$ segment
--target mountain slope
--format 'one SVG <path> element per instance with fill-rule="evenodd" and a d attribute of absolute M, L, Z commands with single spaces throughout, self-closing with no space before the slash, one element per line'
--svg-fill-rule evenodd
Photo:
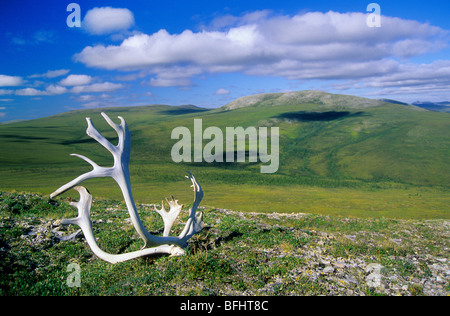
<path fill-rule="evenodd" d="M 312 90 L 308 90 L 304 91 L 300 91 L 283 93 L 276 93 L 262 94 L 243 97 L 231 102 L 221 108 L 225 110 L 231 110 L 254 105 L 263 106 L 274 106 L 298 104 L 311 103 L 336 108 L 343 107 L 353 109 L 367 108 L 368 107 L 379 106 L 386 103 L 382 101 L 369 99 L 348 95 L 332 94 L 324 92 Z"/>

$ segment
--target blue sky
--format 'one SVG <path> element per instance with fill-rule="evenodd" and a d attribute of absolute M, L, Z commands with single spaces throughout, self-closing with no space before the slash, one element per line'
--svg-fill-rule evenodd
<path fill-rule="evenodd" d="M 70 1 L 54 0 L 45 2 L 18 0 L 0 2 L 0 122 L 42 117 L 71 110 L 112 106 L 128 106 L 154 104 L 193 104 L 204 107 L 218 107 L 244 95 L 311 89 L 374 98 L 390 98 L 406 102 L 423 101 L 450 101 L 450 94 L 449 1 L 376 1 L 381 10 L 380 27 L 368 27 L 367 5 L 373 1 L 265 1 Z M 81 27 L 69 27 L 67 5 L 77 3 L 80 9 Z"/>

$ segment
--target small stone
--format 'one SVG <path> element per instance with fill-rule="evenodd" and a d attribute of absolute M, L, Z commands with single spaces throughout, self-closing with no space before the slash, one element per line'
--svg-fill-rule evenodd
<path fill-rule="evenodd" d="M 81 229 L 74 233 L 67 236 L 64 236 L 56 235 L 56 238 L 60 241 L 72 241 L 76 239 L 81 233 L 82 232 Z"/>
<path fill-rule="evenodd" d="M 334 268 L 332 266 L 328 266 L 324 268 L 322 272 L 325 274 L 329 274 L 334 272 Z"/>
<path fill-rule="evenodd" d="M 392 241 L 398 245 L 400 245 L 402 241 L 402 239 L 392 239 Z"/>
<path fill-rule="evenodd" d="M 346 264 L 343 262 L 336 262 L 332 264 L 335 266 L 333 267 L 338 268 L 345 268 Z"/>

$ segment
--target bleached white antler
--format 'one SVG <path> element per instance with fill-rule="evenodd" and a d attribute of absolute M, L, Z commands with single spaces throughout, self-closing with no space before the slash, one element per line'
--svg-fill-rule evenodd
<path fill-rule="evenodd" d="M 197 209 L 200 203 L 203 198 L 203 191 L 201 187 L 192 174 L 189 171 L 189 176 L 185 176 L 192 181 L 192 186 L 194 189 L 194 200 L 192 208 L 190 210 L 190 215 L 188 220 L 183 231 L 180 235 L 180 237 L 187 241 L 191 237 L 202 230 L 203 226 L 203 213 L 196 213 Z"/>
<path fill-rule="evenodd" d="M 175 200 L 172 195 L 170 200 L 166 199 L 167 203 L 168 203 L 170 208 L 169 211 L 166 211 L 164 205 L 164 201 L 161 202 L 162 206 L 161 210 L 158 210 L 154 205 L 154 210 L 159 214 L 160 214 L 163 219 L 164 225 L 164 229 L 163 236 L 169 236 L 171 229 L 179 214 L 182 209 L 183 205 L 179 205 L 177 200 Z"/>
<path fill-rule="evenodd" d="M 88 125 L 86 133 L 102 145 L 113 155 L 114 163 L 113 167 L 101 167 L 88 158 L 77 154 L 71 154 L 82 159 L 92 166 L 93 170 L 82 175 L 61 187 L 50 195 L 52 198 L 63 193 L 90 178 L 111 177 L 116 181 L 122 192 L 133 225 L 144 242 L 144 248 L 148 246 L 155 247 L 131 254 L 117 255 L 113 261 L 118 262 L 154 253 L 184 254 L 183 248 L 187 246 L 187 240 L 203 228 L 202 214 L 197 214 L 196 211 L 203 196 L 203 192 L 200 186 L 191 173 L 186 177 L 191 180 L 194 188 L 194 199 L 189 218 L 180 236 L 176 237 L 169 236 L 170 230 L 183 207 L 173 198 L 169 202 L 170 210 L 166 212 L 163 205 L 161 211 L 155 210 L 162 216 L 165 226 L 163 236 L 154 236 L 147 231 L 139 217 L 131 191 L 129 171 L 130 147 L 130 139 L 131 135 L 124 119 L 119 116 L 121 124 L 116 124 L 104 113 L 100 113 L 118 135 L 119 141 L 117 146 L 112 145 L 106 138 L 97 131 L 90 118 L 86 118 Z M 79 209 L 80 214 L 77 219 L 64 221 L 64 223 L 71 223 L 79 225 L 82 229 L 85 235 L 93 236 L 92 228 L 90 224 L 89 213 L 92 198 L 82 186 L 75 188 L 80 194 L 80 202 L 72 204 Z M 100 250 L 94 240 L 87 240 L 92 249 L 100 258 L 104 257 L 109 259 L 109 255 Z M 111 260 L 103 259 L 110 262 Z"/>
<path fill-rule="evenodd" d="M 77 207 L 78 211 L 78 217 L 73 219 L 63 220 L 60 223 L 64 225 L 73 224 L 78 225 L 82 230 L 88 244 L 96 256 L 103 260 L 114 264 L 120 262 L 122 262 L 140 257 L 156 254 L 166 254 L 179 255 L 185 253 L 179 247 L 171 245 L 164 245 L 156 247 L 148 248 L 129 253 L 121 254 L 109 254 L 100 249 L 97 243 L 94 235 L 90 218 L 90 210 L 92 202 L 92 196 L 88 193 L 87 189 L 81 186 L 74 187 L 80 194 L 80 202 L 72 202 L 71 205 Z"/>

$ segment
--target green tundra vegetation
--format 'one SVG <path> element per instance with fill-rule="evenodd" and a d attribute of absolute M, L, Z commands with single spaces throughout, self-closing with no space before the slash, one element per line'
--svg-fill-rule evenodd
<path fill-rule="evenodd" d="M 449 236 L 448 220 L 404 220 L 381 218 L 353 218 L 323 215 L 241 212 L 203 207 L 205 228 L 189 241 L 186 257 L 146 257 L 112 265 L 95 257 L 82 236 L 63 242 L 59 237 L 72 235 L 79 227 L 61 225 L 59 220 L 76 217 L 77 210 L 69 205 L 70 198 L 59 198 L 49 201 L 47 197 L 35 194 L 0 193 L 0 295 L 219 295 L 411 295 L 450 295 L 448 256 Z M 95 199 L 91 211 L 94 234 L 101 249 L 111 253 L 124 253 L 139 250 L 143 245 L 130 222 L 128 213 L 123 201 Z M 151 205 L 138 205 L 139 214 L 148 230 L 155 234 L 162 234 L 163 222 Z M 174 235 L 180 232 L 187 217 L 187 206 L 179 222 L 174 227 Z M 79 267 L 78 283 L 72 267 Z"/>

